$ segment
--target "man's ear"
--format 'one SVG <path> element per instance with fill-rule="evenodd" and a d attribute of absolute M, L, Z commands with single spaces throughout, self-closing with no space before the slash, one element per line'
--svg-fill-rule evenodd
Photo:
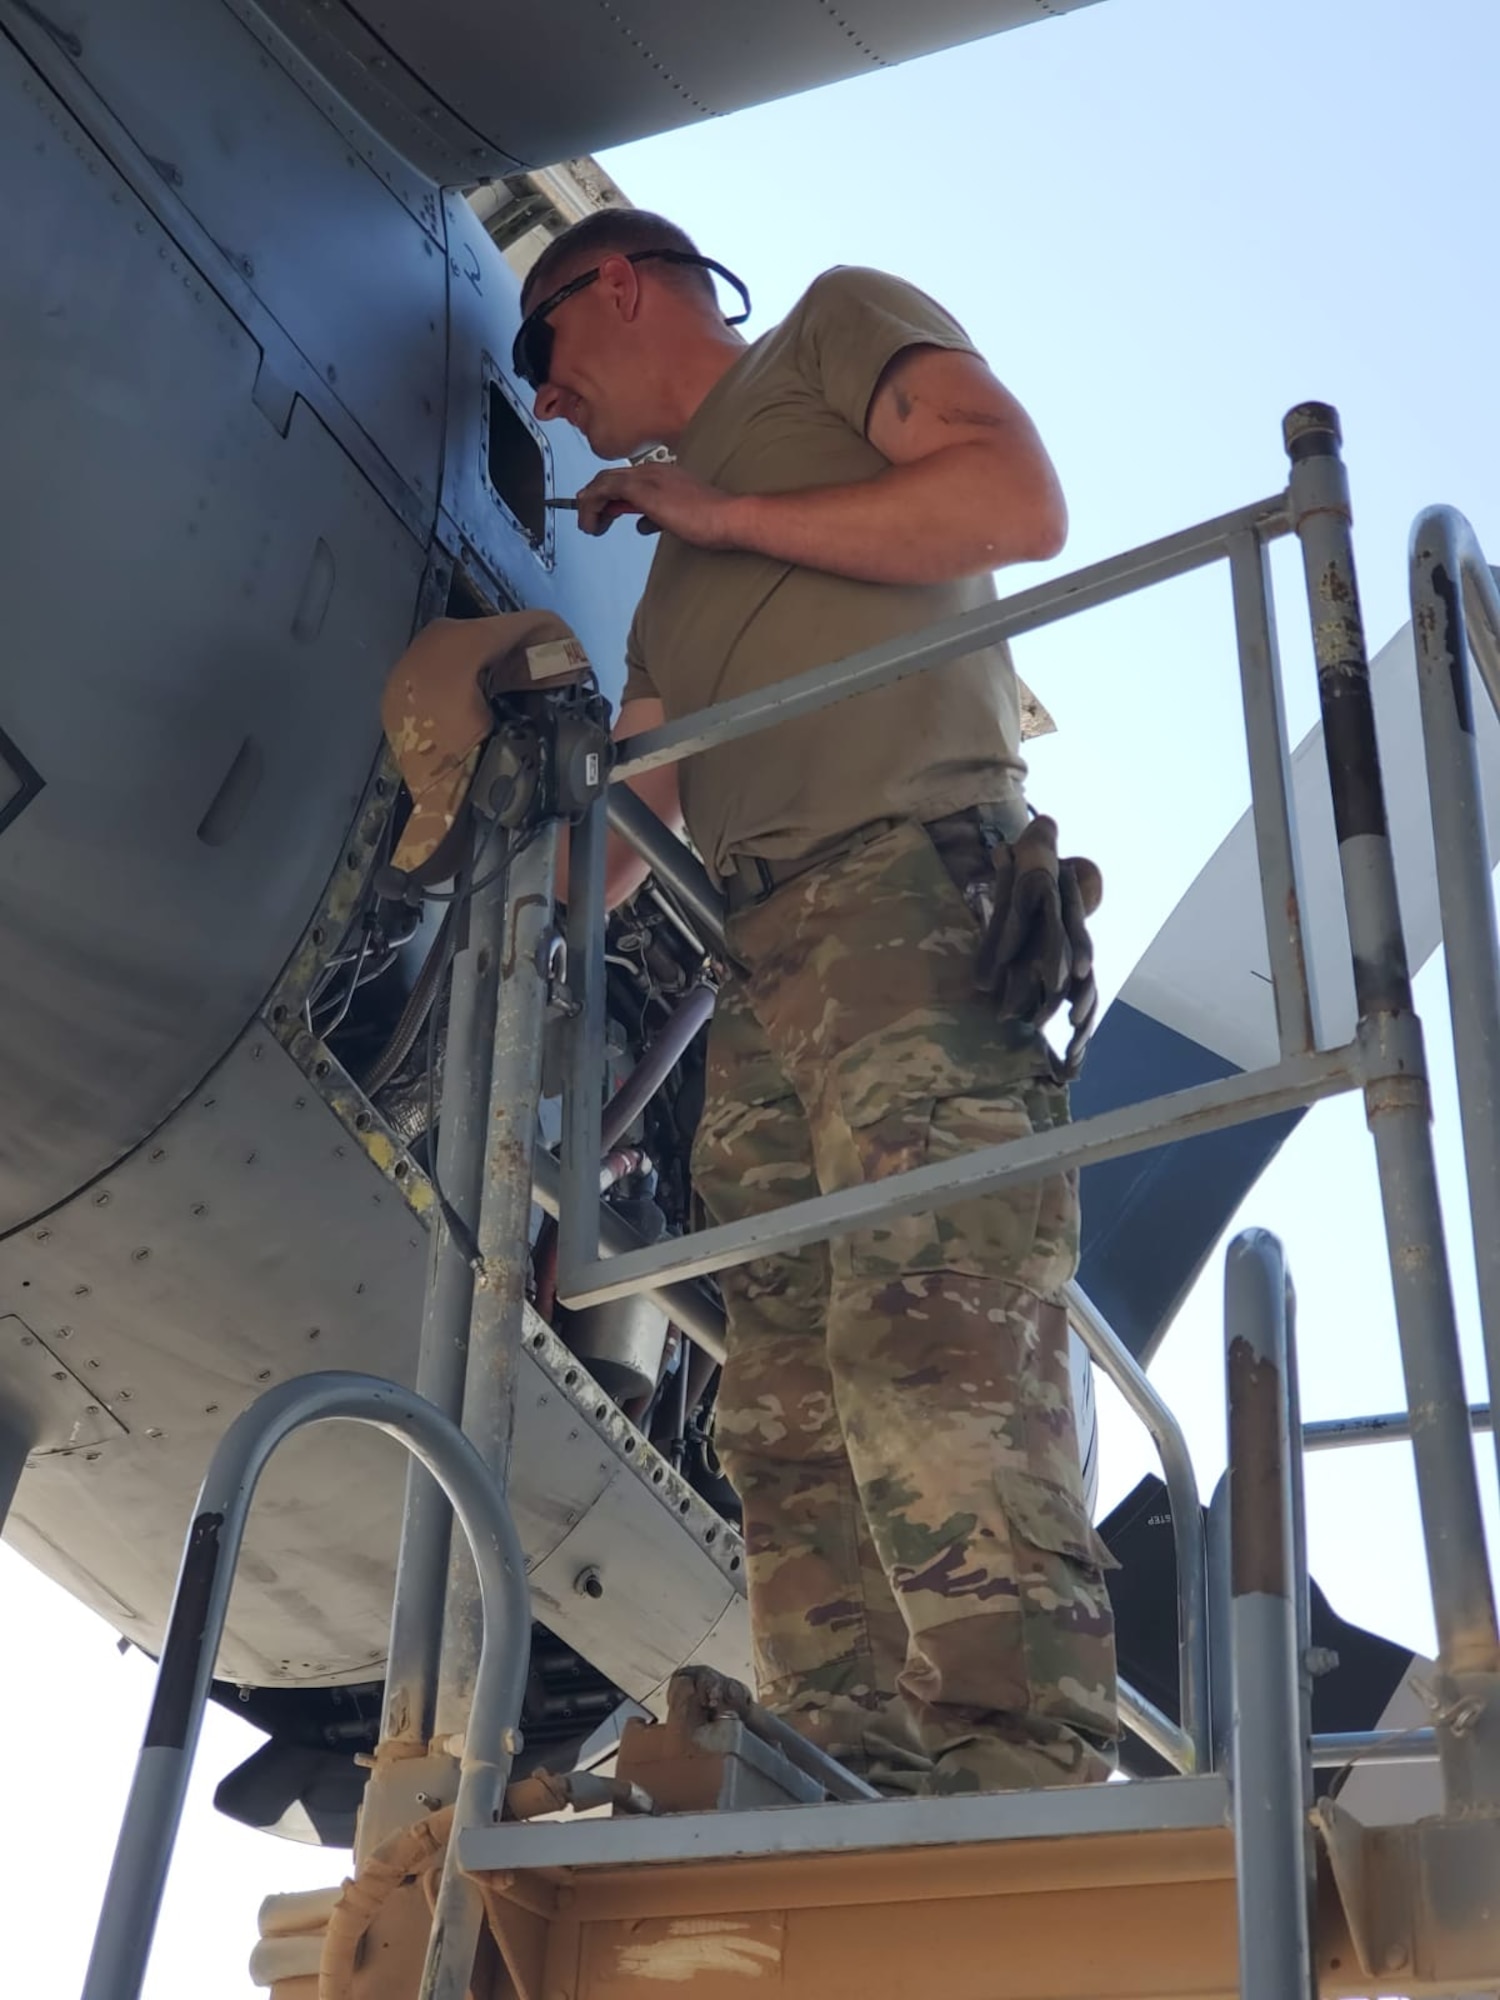
<path fill-rule="evenodd" d="M 622 318 L 634 321 L 640 309 L 641 283 L 638 267 L 622 253 L 612 253 L 601 260 L 599 284 Z"/>

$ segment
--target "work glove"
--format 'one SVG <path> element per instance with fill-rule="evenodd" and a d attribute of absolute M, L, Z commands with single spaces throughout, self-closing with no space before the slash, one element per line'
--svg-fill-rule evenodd
<path fill-rule="evenodd" d="M 1066 1002 L 1072 1032 L 1064 1057 L 1052 1059 L 1059 1082 L 1077 1076 L 1098 1008 L 1093 946 L 1086 924 L 1102 902 L 1102 875 L 1096 864 L 1083 857 L 1058 858 L 1056 822 L 1047 816 L 1037 816 L 1016 840 L 994 850 L 995 879 L 974 969 L 977 985 L 994 999 L 1002 1017 L 1022 1021 L 1040 1030 Z"/>

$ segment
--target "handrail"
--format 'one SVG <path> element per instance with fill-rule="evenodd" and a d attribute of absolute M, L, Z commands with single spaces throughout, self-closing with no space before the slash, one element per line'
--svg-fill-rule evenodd
<path fill-rule="evenodd" d="M 1410 537 L 1410 590 L 1431 816 L 1484 1347 L 1491 1401 L 1500 1385 L 1500 1235 L 1494 1224 L 1500 1209 L 1500 957 L 1470 672 L 1471 656 L 1494 705 L 1500 714 L 1500 594 L 1469 522 L 1451 507 L 1432 507 L 1418 516 Z"/>
<path fill-rule="evenodd" d="M 1211 1767 L 1207 1558 L 1206 1537 L 1198 1486 L 1186 1437 L 1172 1412 L 1092 1300 L 1075 1281 L 1065 1291 L 1069 1318 L 1093 1359 L 1112 1382 L 1150 1434 L 1156 1446 L 1169 1496 L 1177 1571 L 1179 1707 L 1181 1730 L 1193 1760 L 1181 1769 L 1204 1771 Z M 1132 1715 L 1122 1687 L 1121 1715 L 1145 1741 L 1175 1764 L 1179 1759 L 1162 1747 L 1161 1730 L 1154 1709 L 1149 1718 L 1152 1734 Z"/>
<path fill-rule="evenodd" d="M 1232 580 L 1262 881 L 1263 910 L 1284 1061 L 1252 1078 L 1230 1078 L 1156 1106 L 1129 1107 L 1044 1141 L 1017 1141 L 1005 1150 L 1005 1179 L 1044 1174 L 1310 1102 L 1363 1081 L 1356 1067 L 1312 1046 L 1312 1001 L 1300 933 L 1298 867 L 1265 544 L 1293 531 L 1291 488 L 912 633 L 688 715 L 630 739 L 617 755 L 606 792 L 574 833 L 568 932 L 569 983 L 575 1005 L 565 1072 L 558 1297 L 574 1309 L 843 1233 L 928 1206 L 999 1190 L 1001 1178 L 959 1189 L 941 1171 L 918 1169 L 859 1192 L 859 1219 L 841 1214 L 848 1195 L 829 1196 L 614 1260 L 607 1276 L 601 1265 L 596 1202 L 587 1201 L 598 1150 L 591 1061 L 603 984 L 603 853 L 606 822 L 665 871 L 701 923 L 718 931 L 719 898 L 702 868 L 628 790 L 632 778 L 946 664 L 979 646 L 1028 632 L 1210 564 L 1224 562 Z M 944 1186 L 936 1204 L 928 1191 L 931 1178 Z"/>
<path fill-rule="evenodd" d="M 560 1260 L 558 1296 L 574 1310 L 843 1235 L 1050 1177 L 1055 1174 L 1298 1108 L 1362 1086 L 1360 1051 L 1350 1044 L 1215 1080 L 884 1177 L 611 1257 L 606 1263 L 570 1263 L 565 1250 Z M 585 1218 L 591 1228 L 599 1210 L 596 1163 Z M 570 1198 L 566 1149 L 561 1170 L 564 1215 Z"/>
<path fill-rule="evenodd" d="M 1285 418 L 1293 524 L 1300 544 L 1358 1020 L 1367 1122 L 1374 1145 L 1406 1399 L 1413 1416 L 1412 1451 L 1441 1672 L 1463 1686 L 1463 1703 L 1448 1702 L 1437 1725 L 1448 1803 L 1455 1809 L 1491 1803 L 1500 1795 L 1500 1747 L 1489 1726 L 1456 1726 L 1459 1713 L 1485 1715 L 1500 1699 L 1500 1632 L 1471 1442 L 1460 1344 L 1434 1154 L 1431 1096 L 1411 983 L 1381 766 L 1368 652 L 1360 609 L 1352 530 L 1352 505 L 1337 413 L 1330 406 L 1305 403 Z M 1495 957 L 1492 913 L 1486 931 L 1492 973 Z M 1429 671 L 1418 675 L 1426 690 L 1437 678 Z"/>
<path fill-rule="evenodd" d="M 1475 532 L 1465 515 L 1450 506 L 1433 506 L 1417 515 L 1409 538 L 1413 589 L 1422 578 L 1424 586 L 1446 592 L 1453 579 L 1461 579 L 1465 637 L 1496 712 L 1500 715 L 1500 579 L 1488 563 Z M 1435 571 L 1440 564 L 1446 571 L 1448 585 L 1439 582 Z"/>
<path fill-rule="evenodd" d="M 616 784 L 669 764 L 942 665 L 976 649 L 1012 638 L 1228 557 L 1235 539 L 1247 533 L 1270 540 L 1290 532 L 1287 495 L 1281 493 L 937 623 L 927 628 L 723 702 L 628 739 L 611 774 Z"/>
<path fill-rule="evenodd" d="M 1189 1735 L 1123 1678 L 1117 1679 L 1117 1704 L 1120 1719 L 1131 1732 L 1182 1775 L 1192 1775 L 1207 1769 L 1207 1759 L 1202 1759 Z"/>
<path fill-rule="evenodd" d="M 1412 1420 L 1408 1411 L 1309 1421 L 1302 1425 L 1302 1450 L 1307 1452 L 1398 1441 L 1411 1441 Z M 1493 1430 L 1493 1413 L 1488 1403 L 1469 1406 L 1469 1422 L 1472 1431 Z"/>
<path fill-rule="evenodd" d="M 1315 1769 L 1336 1768 L 1356 1763 L 1377 1764 L 1436 1761 L 1438 1754 L 1436 1734 L 1429 1726 L 1403 1731 L 1357 1731 L 1314 1735 L 1311 1740 L 1311 1762 Z"/>
<path fill-rule="evenodd" d="M 1430 1101 L 1406 958 L 1353 555 L 1350 502 L 1336 411 L 1307 402 L 1283 421 L 1290 471 L 1286 492 L 926 629 L 676 720 L 631 740 L 611 772 L 612 792 L 639 775 L 933 669 L 971 651 L 1217 561 L 1227 564 L 1233 596 L 1262 900 L 1281 1061 L 1158 1098 L 652 1246 L 601 1259 L 596 1178 L 600 1135 L 595 1026 L 602 1021 L 605 798 L 573 833 L 568 976 L 574 1004 L 565 1077 L 558 1297 L 574 1309 L 686 1280 L 1047 1177 L 1310 1104 L 1349 1088 L 1362 1089 L 1380 1177 L 1408 1405 L 1420 1414 L 1411 1438 L 1442 1667 L 1500 1704 L 1500 1634 L 1488 1569 L 1430 1131 Z M 1358 1019 L 1356 1039 L 1343 1049 L 1319 1048 L 1302 934 L 1297 848 L 1265 543 L 1289 532 L 1300 542 Z M 1472 1062 L 1460 1045 L 1471 1166 L 1491 1383 L 1500 1378 L 1500 1139 L 1500 980 L 1486 855 L 1469 834 L 1477 820 L 1477 781 L 1467 789 L 1433 781 L 1435 825 L 1440 801 L 1452 824 L 1438 842 L 1463 856 L 1462 895 L 1448 882 L 1442 909 L 1453 965 L 1453 899 L 1483 946 L 1474 952 L 1491 983 L 1464 1002 L 1470 1039 L 1491 1038 Z M 1439 511 L 1418 524 L 1438 554 L 1415 549 L 1425 703 L 1440 680 L 1448 687 L 1447 762 L 1474 761 L 1465 622 L 1471 619 L 1485 683 L 1500 701 L 1500 600 L 1461 518 Z M 1500 1755 L 1487 1732 L 1437 1727 L 1452 1799 L 1473 1804 L 1500 1792 Z"/>
<path fill-rule="evenodd" d="M 398 1440 L 445 1491 L 469 1542 L 479 1579 L 483 1636 L 455 1809 L 455 1830 L 499 1821 L 530 1661 L 530 1608 L 523 1553 L 504 1494 L 468 1438 L 434 1406 L 394 1383 L 358 1373 L 325 1372 L 292 1379 L 265 1392 L 233 1421 L 214 1453 L 201 1486 L 181 1565 L 153 1699 L 109 1877 L 83 1992 L 83 2000 L 138 2000 L 182 1810 L 249 1510 L 259 1478 L 279 1444 L 308 1423 L 336 1419 L 369 1425 Z M 476 1890 L 456 1866 L 454 1839 L 439 1887 L 420 2000 L 463 2000 L 472 1958 L 441 1950 L 445 1935 L 480 1916 Z"/>

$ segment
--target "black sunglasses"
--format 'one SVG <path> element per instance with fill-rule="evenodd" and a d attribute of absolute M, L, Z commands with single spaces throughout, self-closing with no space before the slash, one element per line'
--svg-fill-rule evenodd
<path fill-rule="evenodd" d="M 537 305 L 524 317 L 513 343 L 512 364 L 514 374 L 536 392 L 549 381 L 555 335 L 547 317 L 564 301 L 594 283 L 601 276 L 598 266 L 568 282 Z M 751 304 L 747 286 L 727 268 L 713 259 L 668 248 L 630 253 L 625 260 L 634 265 L 651 259 L 705 269 L 724 279 L 743 301 L 743 310 L 732 316 L 725 315 L 727 325 L 741 325 L 750 316 Z"/>

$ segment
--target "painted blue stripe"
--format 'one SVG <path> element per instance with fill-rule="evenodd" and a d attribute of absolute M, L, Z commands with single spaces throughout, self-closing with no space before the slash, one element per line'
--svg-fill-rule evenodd
<path fill-rule="evenodd" d="M 1298 1110 L 1087 1168 L 1082 1177 L 1082 1257 L 1079 1281 L 1138 1359 L 1148 1362 L 1169 1322 L 1244 1197 L 1304 1113 Z M 1078 1119 L 1239 1073 L 1237 1066 L 1118 998 L 1108 1010 L 1092 1041 L 1083 1073 L 1072 1090 L 1073 1114 Z"/>

